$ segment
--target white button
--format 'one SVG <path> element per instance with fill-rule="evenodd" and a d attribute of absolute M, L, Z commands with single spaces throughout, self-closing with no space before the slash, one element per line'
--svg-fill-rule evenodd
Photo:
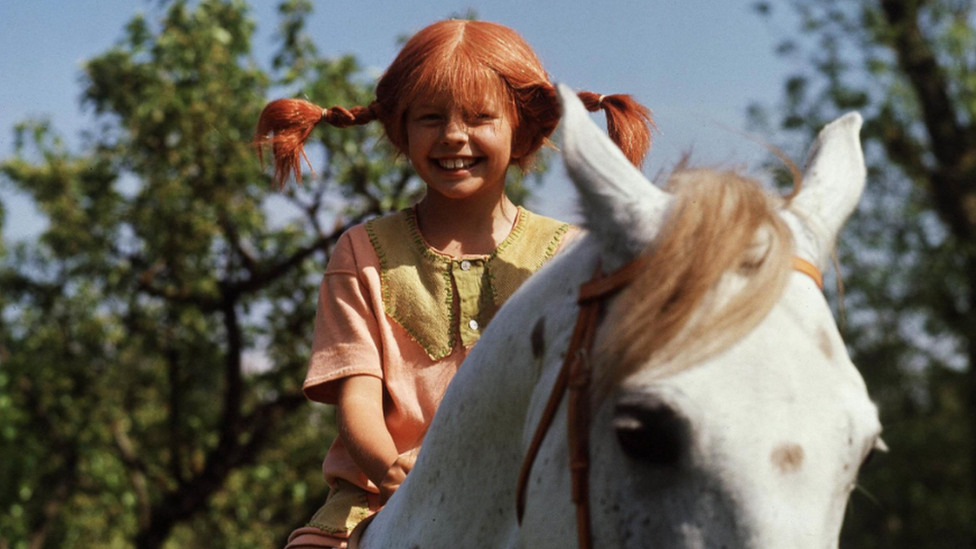
<path fill-rule="evenodd" d="M 479 326 L 478 322 L 474 319 L 470 319 L 472 320 L 469 320 L 468 325 L 471 330 L 478 330 Z"/>
<path fill-rule="evenodd" d="M 462 260 L 464 261 L 461 261 L 460 266 L 462 270 L 467 271 L 470 269 L 471 265 L 470 261 L 466 260 Z"/>

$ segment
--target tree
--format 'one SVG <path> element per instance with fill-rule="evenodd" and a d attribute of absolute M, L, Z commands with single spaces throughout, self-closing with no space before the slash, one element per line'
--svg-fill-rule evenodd
<path fill-rule="evenodd" d="M 368 104 L 373 87 L 352 57 L 322 58 L 302 29 L 311 2 L 290 0 L 281 4 L 280 44 L 269 74 L 251 57 L 250 42 L 254 27 L 241 0 L 172 1 L 159 22 L 133 18 L 120 44 L 86 64 L 83 98 L 98 122 L 79 151 L 71 151 L 46 123 L 28 120 L 17 128 L 16 154 L 1 163 L 2 181 L 30 197 L 50 223 L 39 239 L 0 250 L 0 547 L 269 547 L 281 544 L 289 530 L 305 521 L 325 498 L 319 463 L 332 435 L 328 410 L 306 405 L 300 389 L 308 354 L 320 273 L 341 230 L 367 217 L 405 206 L 421 188 L 408 165 L 396 161 L 375 126 L 317 131 L 312 152 L 318 175 L 272 199 L 250 143 L 254 125 L 268 95 L 303 95 L 324 106 Z M 290 218 L 269 214 L 269 202 L 289 204 Z"/>
<path fill-rule="evenodd" d="M 865 116 L 863 135 L 869 165 L 868 188 L 863 204 L 838 246 L 846 286 L 847 326 L 845 337 L 881 410 L 891 454 L 866 470 L 860 483 L 869 497 L 853 497 L 842 541 L 856 547 L 976 547 L 976 334 L 976 6 L 965 0 L 790 0 L 802 32 L 799 39 L 785 39 L 777 50 L 796 64 L 797 72 L 786 82 L 779 127 L 807 140 L 818 127 L 841 112 L 857 109 Z M 769 110 L 757 105 L 750 110 L 757 125 L 769 125 Z M 758 12 L 775 18 L 772 2 L 755 3 Z"/>

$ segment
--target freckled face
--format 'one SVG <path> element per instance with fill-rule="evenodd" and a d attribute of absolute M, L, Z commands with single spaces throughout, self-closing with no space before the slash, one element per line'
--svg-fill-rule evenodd
<path fill-rule="evenodd" d="M 489 102 L 477 111 L 461 107 L 445 100 L 414 104 L 407 110 L 407 152 L 414 168 L 427 185 L 428 190 L 452 199 L 461 199 L 491 191 L 503 191 L 506 172 L 511 162 L 513 131 L 511 120 L 498 101 Z"/>

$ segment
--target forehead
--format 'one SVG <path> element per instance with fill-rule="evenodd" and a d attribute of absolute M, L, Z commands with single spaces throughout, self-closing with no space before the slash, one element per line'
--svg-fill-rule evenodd
<path fill-rule="evenodd" d="M 484 67 L 450 67 L 443 70 L 420 71 L 404 92 L 403 102 L 404 110 L 420 107 L 428 107 L 445 108 L 456 107 L 466 110 L 477 111 L 487 109 L 501 109 L 512 112 L 513 103 L 512 95 L 503 79 L 492 71 Z"/>
<path fill-rule="evenodd" d="M 791 284 L 779 303 L 754 330 L 733 347 L 699 366 L 661 382 L 679 389 L 697 409 L 699 426 L 706 431 L 732 434 L 731 439 L 765 441 L 769 447 L 796 444 L 807 452 L 840 450 L 836 455 L 840 458 L 848 448 L 856 454 L 861 450 L 860 445 L 876 436 L 880 429 L 876 407 L 870 399 L 862 377 L 849 358 L 826 304 L 821 296 L 803 295 Z"/>
<path fill-rule="evenodd" d="M 462 100 L 446 94 L 441 94 L 430 97 L 421 97 L 407 105 L 407 112 L 415 112 L 423 110 L 432 110 L 440 112 L 457 110 L 466 113 L 496 112 L 500 114 L 508 114 L 504 101 L 488 96 L 473 100 Z"/>

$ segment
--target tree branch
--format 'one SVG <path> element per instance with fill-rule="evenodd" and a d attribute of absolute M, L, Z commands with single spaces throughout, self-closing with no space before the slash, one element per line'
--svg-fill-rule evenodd
<path fill-rule="evenodd" d="M 895 30 L 893 44 L 899 65 L 907 76 L 920 102 L 925 126 L 933 144 L 933 152 L 942 164 L 957 165 L 966 149 L 967 135 L 958 120 L 949 91 L 948 80 L 920 27 L 919 0 L 882 0 L 881 5 L 888 24 Z"/>
<path fill-rule="evenodd" d="M 241 411 L 241 398 L 243 391 L 243 383 L 241 367 L 241 358 L 243 351 L 243 344 L 241 331 L 236 310 L 236 300 L 229 296 L 224 302 L 222 309 L 225 330 L 227 337 L 227 346 L 224 366 L 225 382 L 219 446 L 228 446 L 233 444 L 232 440 L 236 437 L 240 429 Z"/>
<path fill-rule="evenodd" d="M 976 231 L 976 181 L 973 176 L 976 169 L 976 152 L 972 151 L 976 139 L 976 130 L 960 123 L 950 94 L 948 80 L 920 26 L 920 0 L 881 0 L 881 7 L 887 22 L 895 31 L 892 43 L 899 65 L 906 75 L 918 99 L 923 115 L 923 122 L 929 137 L 932 151 L 939 164 L 929 181 L 937 209 L 942 217 L 958 237 L 967 238 Z"/>
<path fill-rule="evenodd" d="M 151 505 L 148 484 L 146 478 L 146 466 L 138 457 L 135 447 L 119 421 L 115 419 L 110 427 L 122 462 L 129 474 L 132 485 L 136 494 L 139 507 L 138 522 L 140 526 L 148 525 L 150 519 Z"/>
<path fill-rule="evenodd" d="M 139 531 L 136 537 L 136 546 L 142 549 L 157 549 L 165 541 L 174 525 L 201 511 L 206 505 L 210 497 L 222 487 L 227 477 L 234 469 L 254 463 L 259 452 L 284 418 L 305 403 L 305 397 L 299 392 L 280 395 L 276 400 L 263 404 L 240 422 L 249 429 L 230 440 L 223 440 L 208 456 L 204 469 L 186 482 L 167 492 L 159 502 L 153 506 L 149 525 Z"/>
<path fill-rule="evenodd" d="M 379 213 L 379 204 L 377 203 L 345 224 L 339 226 L 330 234 L 321 236 L 282 261 L 268 266 L 257 268 L 251 278 L 240 282 L 223 284 L 225 296 L 235 296 L 256 291 L 266 286 L 275 280 L 287 274 L 294 268 L 313 254 L 319 251 L 326 251 L 330 245 L 334 244 L 341 234 L 354 225 L 360 223 L 363 219 Z"/>
<path fill-rule="evenodd" d="M 43 493 L 47 499 L 41 504 L 41 512 L 30 521 L 31 538 L 29 549 L 39 549 L 43 547 L 52 522 L 58 517 L 65 503 L 71 495 L 73 489 L 78 483 L 78 448 L 74 440 L 69 440 L 56 427 L 54 422 L 41 403 L 34 386 L 28 384 L 25 388 L 28 408 L 31 413 L 31 423 L 33 428 L 40 432 L 46 432 L 53 448 L 58 448 L 60 456 L 63 462 L 54 473 L 43 475 L 38 483 L 37 493 Z"/>
<path fill-rule="evenodd" d="M 222 302 L 210 295 L 192 292 L 182 289 L 176 289 L 169 287 L 162 288 L 155 286 L 151 283 L 151 278 L 141 276 L 137 282 L 137 289 L 141 290 L 153 297 L 157 297 L 172 303 L 190 304 L 205 312 L 213 312 L 219 310 Z"/>
<path fill-rule="evenodd" d="M 257 264 L 257 260 L 251 251 L 245 248 L 237 228 L 228 218 L 227 213 L 222 210 L 218 213 L 219 219 L 219 223 L 224 233 L 225 237 L 234 251 L 240 259 L 245 269 L 252 273 Z"/>
<path fill-rule="evenodd" d="M 178 482 L 183 479 L 183 440 L 180 427 L 182 420 L 182 401 L 178 352 L 168 340 L 164 354 L 166 361 L 169 390 L 168 398 L 169 402 L 168 427 L 168 432 L 170 451 L 170 469 L 174 479 Z M 171 317 L 167 330 L 167 334 L 171 334 L 173 321 Z"/>
<path fill-rule="evenodd" d="M 40 549 L 44 546 L 51 524 L 60 514 L 61 510 L 72 493 L 72 489 L 78 483 L 77 470 L 78 455 L 73 447 L 65 457 L 65 467 L 61 470 L 53 489 L 44 489 L 49 496 L 42 508 L 42 512 L 33 522 L 31 526 L 31 537 L 29 549 Z M 47 486 L 47 483 L 41 482 L 42 486 Z"/>
<path fill-rule="evenodd" d="M 897 118 L 895 111 L 890 105 L 885 105 L 878 116 L 868 122 L 871 132 L 884 148 L 889 159 L 903 171 L 911 180 L 926 183 L 931 173 L 926 168 L 924 161 L 924 149 L 919 142 L 910 135 L 907 124 Z"/>

